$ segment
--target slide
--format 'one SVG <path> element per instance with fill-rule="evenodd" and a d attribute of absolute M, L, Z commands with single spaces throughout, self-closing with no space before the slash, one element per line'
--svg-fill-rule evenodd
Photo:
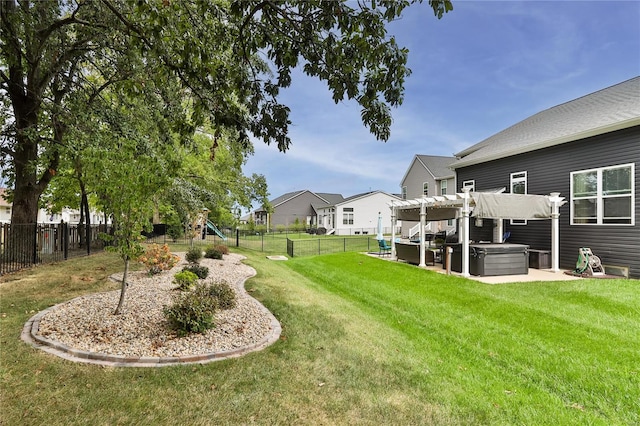
<path fill-rule="evenodd" d="M 224 240 L 228 239 L 227 238 L 210 220 L 207 220 L 207 227 L 210 229 L 217 235 Z"/>

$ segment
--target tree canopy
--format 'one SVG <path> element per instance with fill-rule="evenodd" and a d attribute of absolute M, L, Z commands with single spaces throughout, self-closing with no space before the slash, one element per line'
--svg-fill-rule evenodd
<path fill-rule="evenodd" d="M 206 0 L 176 1 L 78 0 L 38 1 L 0 0 L 0 160 L 4 174 L 13 189 L 12 223 L 34 223 L 37 217 L 38 201 L 61 167 L 70 167 L 84 179 L 88 179 L 86 168 L 95 163 L 90 157 L 103 148 L 132 150 L 134 159 L 163 157 L 169 166 L 176 160 L 163 155 L 170 150 L 193 148 L 195 131 L 205 125 L 214 136 L 210 141 L 214 153 L 223 137 L 227 152 L 244 158 L 252 152 L 250 134 L 286 152 L 292 142 L 288 136 L 289 108 L 278 100 L 279 90 L 289 86 L 294 67 L 326 82 L 335 102 L 350 99 L 360 104 L 363 124 L 380 140 L 388 140 L 391 122 L 390 108 L 402 103 L 405 79 L 411 71 L 406 67 L 407 53 L 386 31 L 385 24 L 401 16 L 406 7 L 418 1 L 377 0 L 352 2 L 340 1 L 252 1 Z M 438 18 L 453 8 L 449 0 L 428 0 Z M 180 179 L 180 167 L 167 167 L 167 173 Z"/>

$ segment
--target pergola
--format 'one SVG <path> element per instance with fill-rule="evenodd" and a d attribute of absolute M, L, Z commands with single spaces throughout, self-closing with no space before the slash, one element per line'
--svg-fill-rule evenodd
<path fill-rule="evenodd" d="M 565 204 L 564 197 L 560 197 L 560 193 L 552 193 L 548 195 L 539 195 L 500 193 L 470 192 L 468 188 L 464 188 L 463 192 L 450 195 L 417 198 L 412 200 L 393 201 L 390 203 L 392 224 L 391 253 L 392 258 L 396 258 L 395 238 L 396 220 L 420 221 L 420 267 L 426 267 L 425 259 L 426 243 L 424 236 L 426 222 L 450 219 L 461 219 L 459 226 L 459 241 L 462 245 L 462 276 L 469 277 L 469 241 L 470 217 L 482 219 L 497 219 L 500 227 L 503 219 L 536 220 L 551 220 L 551 251 L 552 271 L 559 272 L 559 207 Z"/>

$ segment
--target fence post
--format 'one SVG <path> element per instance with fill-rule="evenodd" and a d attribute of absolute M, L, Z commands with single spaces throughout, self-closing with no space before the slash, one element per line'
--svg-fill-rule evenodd
<path fill-rule="evenodd" d="M 261 251 L 264 252 L 264 233 L 261 233 Z"/>
<path fill-rule="evenodd" d="M 68 223 L 63 223 L 63 233 L 62 237 L 63 243 L 64 259 L 66 260 L 68 259 L 69 241 L 69 235 L 70 229 Z"/>
<path fill-rule="evenodd" d="M 322 240 L 318 239 L 318 255 L 322 254 L 321 253 L 321 241 Z"/>
<path fill-rule="evenodd" d="M 37 264 L 37 241 L 38 225 L 34 223 L 33 242 L 33 255 L 32 259 L 33 259 L 32 263 L 33 265 Z"/>
<path fill-rule="evenodd" d="M 344 238 L 343 241 L 343 251 L 346 252 L 346 238 Z"/>

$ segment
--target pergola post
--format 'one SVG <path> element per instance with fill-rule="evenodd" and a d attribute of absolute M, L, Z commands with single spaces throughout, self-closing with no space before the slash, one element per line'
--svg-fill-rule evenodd
<path fill-rule="evenodd" d="M 560 271 L 559 266 L 559 207 L 564 199 L 564 197 L 560 197 L 560 193 L 556 192 L 550 194 L 551 210 L 551 247 L 552 269 L 555 273 Z"/>
<path fill-rule="evenodd" d="M 396 208 L 395 203 L 394 205 L 392 201 L 391 210 L 391 224 L 392 228 L 391 237 L 391 259 L 396 260 L 396 244 L 395 239 L 396 239 L 395 235 L 397 219 L 396 221 Z"/>
<path fill-rule="evenodd" d="M 470 193 L 469 195 L 470 188 L 466 186 L 463 190 L 462 199 L 463 197 L 462 218 L 463 218 L 462 225 L 462 276 L 466 277 L 470 277 L 469 268 L 469 239 L 470 235 L 469 230 L 470 222 L 469 224 L 470 208 L 469 201 Z"/>
<path fill-rule="evenodd" d="M 420 212 L 420 261 L 419 266 L 425 268 L 426 268 L 425 255 L 425 235 L 426 213 L 426 205 L 424 199 L 421 203 Z"/>

